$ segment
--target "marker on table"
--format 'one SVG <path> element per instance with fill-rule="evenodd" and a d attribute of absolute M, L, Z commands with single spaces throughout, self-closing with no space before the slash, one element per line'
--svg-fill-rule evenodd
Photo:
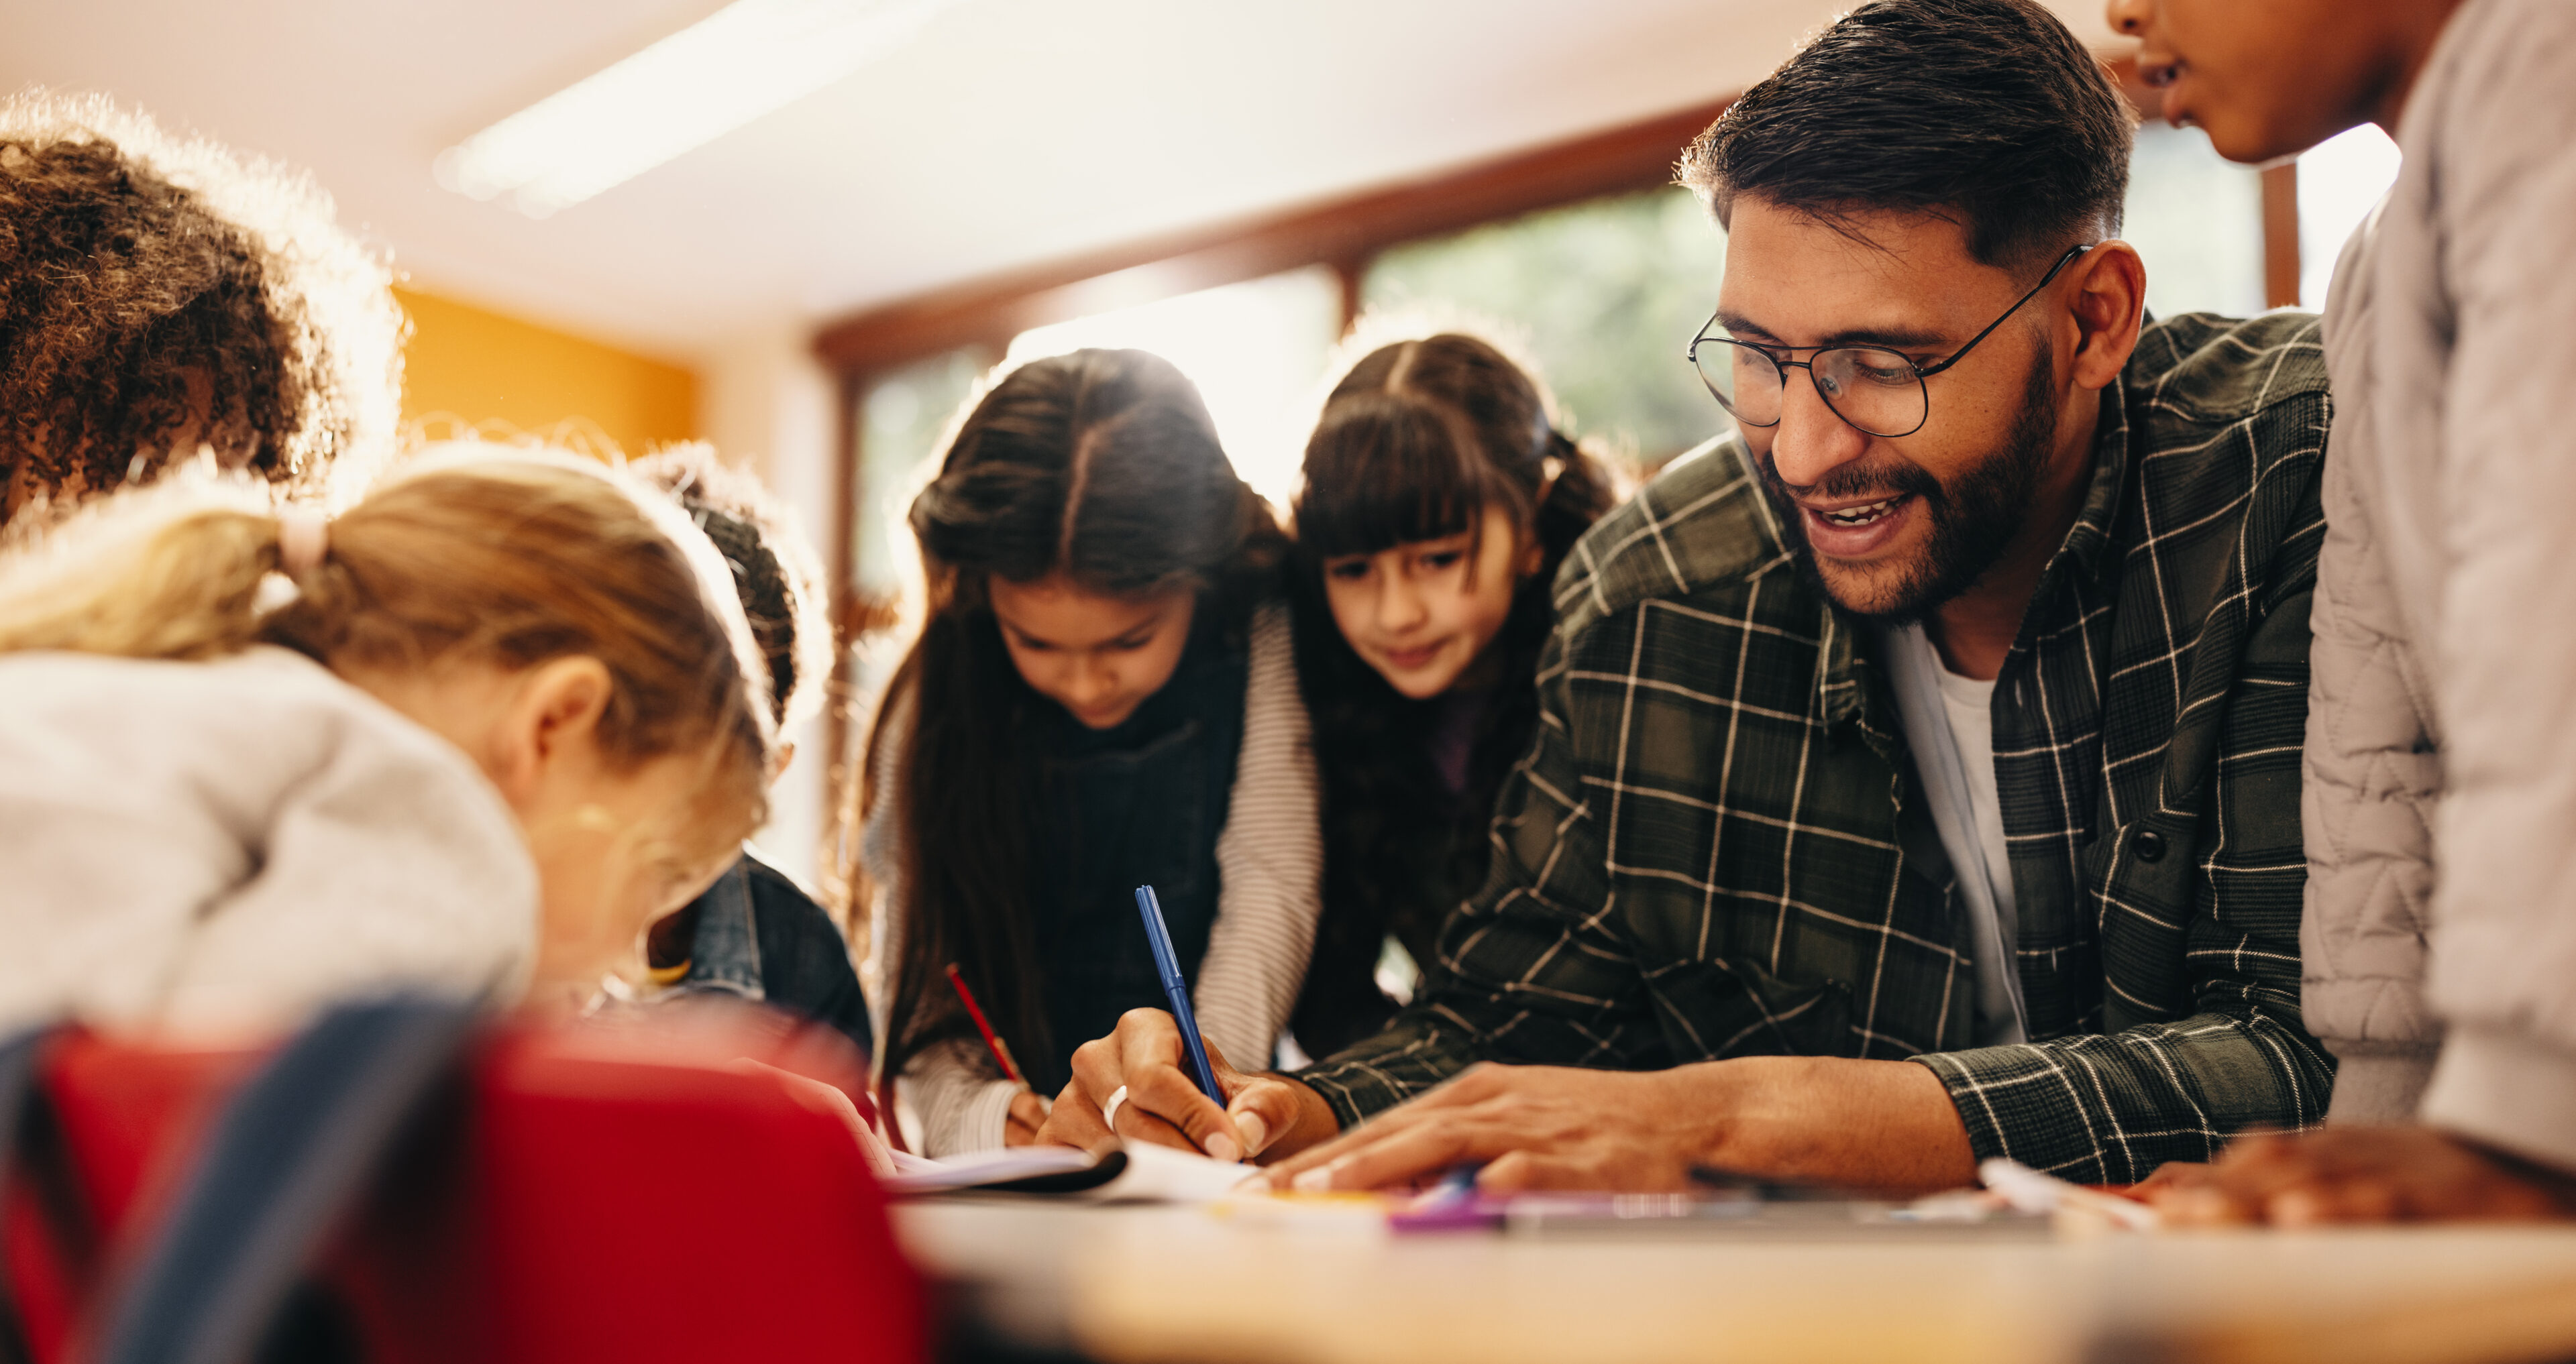
<path fill-rule="evenodd" d="M 2144 1203 L 2060 1179 L 2007 1158 L 1997 1157 L 1982 1161 L 1978 1168 L 1982 1183 L 2020 1212 L 2053 1214 L 2061 1209 L 2074 1209 L 2097 1216 L 2124 1230 L 2153 1230 L 2161 1225 L 2160 1213 Z"/>
<path fill-rule="evenodd" d="M 1154 890 L 1150 885 L 1136 888 L 1135 897 L 1141 919 L 1189 1061 L 1194 1082 L 1207 1097 L 1221 1105 L 1225 1102 L 1214 1075 L 1193 1011 L 1187 986 Z"/>
<path fill-rule="evenodd" d="M 1409 1233 L 1499 1229 L 1505 1222 L 1504 1201 L 1483 1199 L 1475 1182 L 1484 1165 L 1480 1161 L 1454 1167 L 1432 1188 L 1388 1213 L 1389 1228 L 1398 1233 Z"/>
<path fill-rule="evenodd" d="M 950 962 L 945 969 L 947 977 L 1005 1076 L 1026 1092 L 1034 1092 L 1004 1041 L 993 1028 L 963 979 L 959 967 Z"/>

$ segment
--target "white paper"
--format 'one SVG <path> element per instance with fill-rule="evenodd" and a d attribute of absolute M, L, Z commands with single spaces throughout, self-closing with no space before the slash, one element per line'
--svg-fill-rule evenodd
<path fill-rule="evenodd" d="M 1118 1177 L 1100 1188 L 1073 1196 L 1087 1201 L 1192 1204 L 1216 1201 L 1232 1194 L 1237 1186 L 1256 1173 L 1254 1168 L 1240 1163 L 1219 1161 L 1201 1154 L 1138 1142 L 1125 1142 L 1128 1166 Z"/>
<path fill-rule="evenodd" d="M 1097 1188 L 1051 1196 L 1089 1202 L 1197 1204 L 1224 1198 L 1255 1172 L 1251 1167 L 1167 1147 L 1131 1142 L 1123 1144 L 1127 1166 L 1118 1176 Z M 977 1188 L 1044 1175 L 1073 1174 L 1094 1168 L 1098 1160 L 1090 1153 L 1069 1146 L 1029 1146 L 935 1160 L 894 1152 L 898 1173 L 881 1181 L 889 1193 L 926 1194 Z"/>
<path fill-rule="evenodd" d="M 893 1153 L 898 1173 L 880 1182 L 891 1193 L 932 1193 L 984 1186 L 1039 1176 L 1076 1173 L 1093 1168 L 1097 1158 L 1079 1148 L 1051 1145 L 1008 1148 L 934 1160 L 903 1152 Z"/>

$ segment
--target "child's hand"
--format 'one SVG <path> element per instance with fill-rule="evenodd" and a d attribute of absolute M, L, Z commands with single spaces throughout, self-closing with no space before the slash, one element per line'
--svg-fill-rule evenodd
<path fill-rule="evenodd" d="M 1228 1162 L 1256 1157 L 1277 1158 L 1332 1136 L 1339 1126 L 1321 1095 L 1286 1077 L 1235 1071 L 1214 1042 L 1205 1043 L 1211 1067 L 1226 1102 L 1222 1107 L 1201 1094 L 1183 1070 L 1183 1048 L 1176 1022 L 1163 1010 L 1135 1009 L 1122 1016 L 1113 1035 L 1082 1044 L 1074 1058 L 1075 1079 L 1063 1092 L 1045 1135 L 1046 1141 L 1089 1149 L 1112 1136 L 1203 1153 Z"/>
<path fill-rule="evenodd" d="M 1009 1147 L 1031 1145 L 1048 1117 L 1049 1106 L 1045 1100 L 1033 1092 L 1024 1090 L 1012 1097 L 1004 1134 L 1004 1144 Z"/>
<path fill-rule="evenodd" d="M 2435 1220 L 2522 1220 L 2576 1217 L 2576 1178 L 2434 1129 L 2417 1126 L 2343 1126 L 2292 1134 L 2264 1133 L 2241 1136 L 2210 1165 L 2167 1165 L 2136 1190 L 2173 1224 L 2372 1222 Z"/>

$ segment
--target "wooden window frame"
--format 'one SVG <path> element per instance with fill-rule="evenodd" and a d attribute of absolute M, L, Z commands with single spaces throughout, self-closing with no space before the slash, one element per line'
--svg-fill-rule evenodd
<path fill-rule="evenodd" d="M 1035 326 L 1319 264 L 1331 267 L 1340 281 L 1344 326 L 1357 314 L 1364 273 L 1376 255 L 1394 246 L 1608 195 L 1649 190 L 1670 183 L 1681 150 L 1733 102 L 1731 96 L 1646 120 L 1359 194 L 1173 232 L 955 285 L 854 313 L 822 328 L 813 350 L 839 380 L 830 562 L 832 617 L 845 640 L 880 622 L 884 605 L 858 598 L 854 576 L 861 454 L 858 412 L 871 383 L 893 369 L 944 352 L 975 346 L 998 358 L 1016 335 Z M 2300 253 L 2295 162 L 2262 171 L 2261 208 L 2267 307 L 2298 304 Z M 851 760 L 845 650 L 841 650 L 826 711 L 825 751 L 833 755 L 836 791 Z M 2161 95 L 2141 80 L 2134 57 L 2108 63 L 2131 105 L 2151 117 Z"/>
<path fill-rule="evenodd" d="M 884 605 L 860 598 L 854 579 L 861 455 L 860 405 L 874 380 L 913 361 L 972 346 L 998 357 L 1016 335 L 1035 326 L 1319 264 L 1333 268 L 1340 282 L 1344 326 L 1356 315 L 1365 270 L 1388 247 L 1599 197 L 1653 189 L 1671 183 L 1678 154 L 1732 102 L 1729 97 L 1632 124 L 1350 196 L 1181 231 L 961 284 L 859 312 L 823 328 L 813 350 L 839 381 L 829 567 L 832 617 L 845 640 L 880 620 Z M 850 761 L 851 706 L 844 649 L 831 686 L 824 739 L 836 791 Z"/>
<path fill-rule="evenodd" d="M 2266 308 L 2296 307 L 2300 303 L 2301 257 L 2296 164 L 2294 158 L 2263 168 L 2260 173 L 2260 211 Z M 2106 64 L 2136 113 L 2144 120 L 2155 120 L 2161 107 L 2162 93 L 2142 79 L 2135 57 L 2123 56 Z"/>

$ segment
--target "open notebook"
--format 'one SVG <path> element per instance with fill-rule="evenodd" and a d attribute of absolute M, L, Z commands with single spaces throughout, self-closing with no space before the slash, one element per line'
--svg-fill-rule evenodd
<path fill-rule="evenodd" d="M 937 1160 L 894 1152 L 896 1174 L 880 1181 L 891 1194 L 916 1195 L 963 1191 L 1004 1191 L 1058 1195 L 1100 1202 L 1201 1203 L 1225 1197 L 1255 1172 L 1251 1167 L 1165 1147 L 1140 1143 L 1122 1143 L 1088 1151 L 1066 1146 L 1020 1147 Z"/>

